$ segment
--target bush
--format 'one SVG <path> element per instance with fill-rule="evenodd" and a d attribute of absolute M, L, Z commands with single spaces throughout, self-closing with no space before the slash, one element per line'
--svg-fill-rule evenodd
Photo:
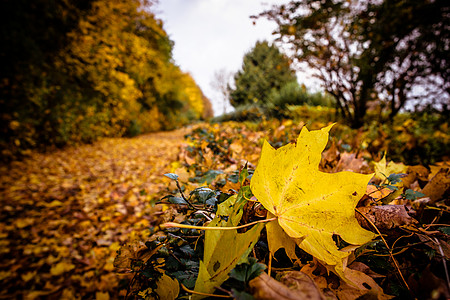
<path fill-rule="evenodd" d="M 320 92 L 312 93 L 308 92 L 305 86 L 300 86 L 296 81 L 285 84 L 279 91 L 273 90 L 269 98 L 269 102 L 274 106 L 280 109 L 285 109 L 289 105 L 301 105 L 318 106 L 322 106 L 331 107 L 335 105 L 334 99 L 327 94 Z"/>

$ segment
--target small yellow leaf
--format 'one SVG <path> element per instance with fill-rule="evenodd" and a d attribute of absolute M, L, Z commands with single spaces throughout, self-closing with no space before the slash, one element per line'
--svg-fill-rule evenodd
<path fill-rule="evenodd" d="M 165 274 L 163 274 L 163 276 L 159 279 L 157 283 L 157 287 L 155 291 L 158 295 L 159 299 L 163 299 L 172 300 L 176 299 L 179 293 L 179 284 L 177 280 L 178 279 L 173 279 Z"/>
<path fill-rule="evenodd" d="M 207 230 L 205 233 L 204 255 L 199 267 L 199 273 L 194 290 L 203 293 L 211 293 L 227 279 L 230 271 L 239 263 L 245 262 L 250 252 L 257 241 L 264 226 L 263 224 L 259 224 L 244 233 L 237 234 L 237 230 Z M 241 196 L 239 200 L 237 195 L 233 195 L 219 205 L 216 216 L 207 227 L 230 227 L 235 226 L 240 222 L 243 212 L 242 206 L 246 203 Z M 204 298 L 204 296 L 194 295 L 192 299 L 199 299 Z"/>
<path fill-rule="evenodd" d="M 7 278 L 11 276 L 12 273 L 9 271 L 0 271 L 0 281 Z"/>
<path fill-rule="evenodd" d="M 16 227 L 20 229 L 32 225 L 34 223 L 34 219 L 32 218 L 23 218 L 21 219 L 17 219 L 14 223 Z"/>
<path fill-rule="evenodd" d="M 51 267 L 50 272 L 53 276 L 58 276 L 66 272 L 70 271 L 76 267 L 73 264 L 63 261 Z"/>
<path fill-rule="evenodd" d="M 376 178 L 383 180 L 391 174 L 393 174 L 406 173 L 407 169 L 407 165 L 406 167 L 403 163 L 394 163 L 392 160 L 388 163 L 386 163 L 386 155 L 384 155 L 382 159 L 377 163 L 374 163 L 375 175 Z"/>
<path fill-rule="evenodd" d="M 22 281 L 23 279 L 26 283 L 27 282 L 32 279 L 32 278 L 36 276 L 37 272 L 38 271 L 34 271 L 32 272 L 28 272 L 24 274 L 21 275 Z"/>
<path fill-rule="evenodd" d="M 55 200 L 51 202 L 47 204 L 46 203 L 46 207 L 58 207 L 63 205 L 63 203 L 62 202 L 58 200 Z"/>
<path fill-rule="evenodd" d="M 109 300 L 110 298 L 109 293 L 107 292 L 98 292 L 100 291 L 96 292 L 96 300 Z"/>

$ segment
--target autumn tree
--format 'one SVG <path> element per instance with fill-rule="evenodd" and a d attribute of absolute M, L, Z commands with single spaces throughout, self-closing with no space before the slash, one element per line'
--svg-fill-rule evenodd
<path fill-rule="evenodd" d="M 191 77 L 174 64 L 172 56 L 173 45 L 163 27 L 163 23 L 151 12 L 152 2 L 135 0 L 91 1 L 80 1 L 72 5 L 63 0 L 51 2 L 15 5 L 12 1 L 2 2 L 2 13 L 6 15 L 2 20 L 2 37 L 5 41 L 1 46 L 0 56 L 6 67 L 0 73 L 1 96 L 0 100 L 2 132 L 0 148 L 14 151 L 51 144 L 62 145 L 80 142 L 91 142 L 103 136 L 123 136 L 164 129 L 170 129 L 207 115 L 208 101 Z"/>
<path fill-rule="evenodd" d="M 272 91 L 280 90 L 285 84 L 296 80 L 295 71 L 291 68 L 290 61 L 275 45 L 271 45 L 266 41 L 261 42 L 257 42 L 252 50 L 245 55 L 243 61 L 242 69 L 235 74 L 234 79 L 235 88 L 230 88 L 230 102 L 232 106 L 236 107 L 247 104 L 256 103 L 264 104 L 268 101 L 268 97 Z"/>
<path fill-rule="evenodd" d="M 342 115 L 355 129 L 363 124 L 369 101 L 376 101 L 382 103 L 381 107 L 389 112 L 390 120 L 410 100 L 415 99 L 416 86 L 429 87 L 432 81 L 432 90 L 440 92 L 441 100 L 445 102 L 449 96 L 449 89 L 446 51 L 449 47 L 449 26 L 444 24 L 448 21 L 449 5 L 445 0 L 431 1 L 421 0 L 404 2 L 387 0 L 378 2 L 366 1 L 332 1 L 307 0 L 303 1 L 293 1 L 285 5 L 276 6 L 260 15 L 276 22 L 278 26 L 279 41 L 289 47 L 293 58 L 305 68 L 315 71 L 315 75 L 321 82 L 324 89 L 336 99 L 337 107 Z"/>

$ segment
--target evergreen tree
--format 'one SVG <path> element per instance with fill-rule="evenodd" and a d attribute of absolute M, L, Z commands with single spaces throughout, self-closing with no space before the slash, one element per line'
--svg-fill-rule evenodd
<path fill-rule="evenodd" d="M 290 82 L 296 81 L 295 71 L 291 68 L 289 59 L 283 54 L 279 50 L 275 45 L 271 45 L 266 41 L 261 42 L 257 42 L 254 48 L 244 56 L 242 70 L 238 71 L 234 77 L 235 83 L 235 88 L 230 88 L 230 101 L 232 106 L 236 107 L 257 102 L 264 105 L 269 99 L 270 94 L 274 91 L 278 91 L 285 85 Z"/>

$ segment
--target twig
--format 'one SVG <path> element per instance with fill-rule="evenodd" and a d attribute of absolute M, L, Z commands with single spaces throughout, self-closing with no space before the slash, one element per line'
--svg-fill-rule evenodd
<path fill-rule="evenodd" d="M 381 233 L 374 223 L 361 212 L 356 208 L 355 207 L 355 211 L 357 211 L 360 215 L 364 217 L 366 221 L 368 221 L 377 232 L 383 241 L 389 252 L 389 256 L 390 256 L 402 280 L 407 289 L 412 293 L 412 292 L 403 275 L 399 267 L 398 263 L 392 253 L 392 249 L 389 246 Z"/>
<path fill-rule="evenodd" d="M 269 250 L 269 258 L 268 271 L 268 275 L 271 276 L 272 262 L 272 254 Z"/>
<path fill-rule="evenodd" d="M 235 230 L 244 228 L 260 223 L 265 223 L 276 220 L 277 218 L 275 217 L 270 219 L 260 220 L 246 224 L 238 226 L 228 227 L 215 227 L 201 226 L 197 226 L 182 224 L 172 222 L 168 222 L 160 225 L 160 228 L 164 229 L 167 228 L 171 228 L 173 227 L 190 229 L 205 230 Z"/>
<path fill-rule="evenodd" d="M 225 295 L 210 294 L 206 293 L 199 292 L 192 290 L 189 289 L 181 283 L 180 284 L 183 290 L 189 293 L 194 294 L 206 296 L 208 296 L 220 298 L 232 298 L 231 296 Z"/>
<path fill-rule="evenodd" d="M 440 254 L 441 254 L 443 264 L 445 272 L 447 283 L 449 289 L 450 291 L 450 280 L 447 266 L 446 261 L 446 259 L 443 250 L 439 241 L 437 238 L 434 238 L 438 246 Z"/>
<path fill-rule="evenodd" d="M 175 180 L 177 187 L 180 192 L 181 195 L 183 199 L 188 205 L 190 208 L 195 210 L 195 208 L 185 196 L 182 190 L 178 180 Z"/>

